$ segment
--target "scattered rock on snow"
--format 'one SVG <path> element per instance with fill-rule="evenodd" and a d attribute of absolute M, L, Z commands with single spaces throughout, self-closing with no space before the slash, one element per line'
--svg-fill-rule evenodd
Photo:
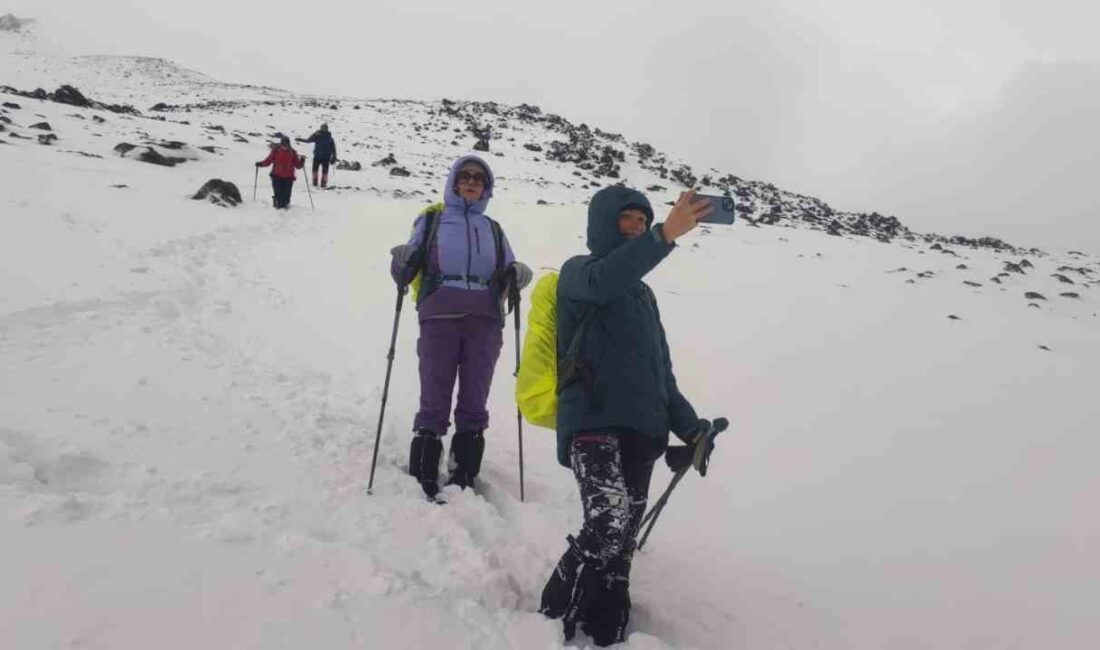
<path fill-rule="evenodd" d="M 230 182 L 219 179 L 209 179 L 200 189 L 195 195 L 191 197 L 194 200 L 207 200 L 216 205 L 224 207 L 233 207 L 240 204 L 242 200 L 240 193 L 236 185 Z"/>
<path fill-rule="evenodd" d="M 385 158 L 384 158 L 372 163 L 372 167 L 397 165 L 396 159 L 391 151 Z"/>
<path fill-rule="evenodd" d="M 93 102 L 88 99 L 77 89 L 70 85 L 63 85 L 56 90 L 53 94 L 52 99 L 56 102 L 75 106 L 88 108 L 93 106 Z"/>
<path fill-rule="evenodd" d="M 1080 295 L 1075 292 L 1064 292 L 1059 294 L 1060 296 L 1073 299 L 1080 299 Z"/>
<path fill-rule="evenodd" d="M 390 176 L 409 177 L 412 173 L 403 167 L 394 167 L 389 172 Z"/>
<path fill-rule="evenodd" d="M 955 268 L 959 270 L 966 270 L 970 268 L 965 264 L 958 264 Z"/>
<path fill-rule="evenodd" d="M 957 321 L 962 319 L 956 315 L 952 314 L 949 314 L 947 318 L 950 320 L 955 320 Z"/>
<path fill-rule="evenodd" d="M 50 145 L 58 139 L 56 135 L 52 133 L 48 133 L 39 135 L 37 139 L 38 143 L 44 145 Z"/>
<path fill-rule="evenodd" d="M 1004 270 L 1007 272 L 1022 274 L 1026 273 L 1021 265 L 1010 262 L 1004 262 Z"/>
<path fill-rule="evenodd" d="M 1057 279 L 1062 283 L 1075 284 L 1073 280 L 1064 275 L 1059 273 L 1055 273 L 1050 276 Z"/>
<path fill-rule="evenodd" d="M 136 148 L 136 146 L 125 142 L 123 142 L 116 145 L 113 150 L 118 153 L 122 156 L 125 156 L 129 152 Z"/>
<path fill-rule="evenodd" d="M 980 283 L 968 280 L 963 282 L 965 284 L 969 286 L 976 287 L 980 287 L 983 285 Z"/>
<path fill-rule="evenodd" d="M 1046 300 L 1046 298 L 1041 294 L 1037 292 L 1032 292 L 1028 291 L 1030 292 L 1026 292 L 1024 298 L 1032 300 Z"/>
<path fill-rule="evenodd" d="M 52 131 L 51 125 L 47 122 L 41 122 L 29 126 L 28 128 L 41 130 L 48 131 Z"/>
<path fill-rule="evenodd" d="M 161 154 L 151 147 L 146 147 L 137 157 L 138 160 L 152 164 L 169 167 L 173 167 L 177 164 L 185 161 L 187 159 L 175 157 L 168 157 Z"/>
<path fill-rule="evenodd" d="M 362 167 L 361 163 L 357 161 L 349 161 L 341 159 L 336 162 L 336 169 L 341 170 L 356 171 L 360 171 Z"/>

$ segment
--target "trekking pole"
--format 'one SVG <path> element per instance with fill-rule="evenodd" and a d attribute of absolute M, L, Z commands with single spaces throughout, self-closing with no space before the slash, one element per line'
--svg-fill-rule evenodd
<path fill-rule="evenodd" d="M 309 178 L 305 172 L 305 166 L 303 162 L 303 176 L 305 184 L 307 188 L 307 194 L 309 198 L 311 206 L 311 209 L 315 211 L 315 207 L 313 203 L 311 194 Z"/>
<path fill-rule="evenodd" d="M 369 480 L 367 490 L 368 495 L 372 494 L 373 479 L 377 460 L 384 415 L 388 397 L 388 391 L 395 354 L 395 348 L 399 322 L 404 296 L 407 289 L 403 284 L 398 286 L 398 292 L 395 311 L 394 321 L 389 350 L 387 356 L 387 366 L 374 447 L 373 452 Z"/>
<path fill-rule="evenodd" d="M 518 378 L 521 357 L 520 340 L 520 292 L 513 272 L 513 277 L 510 292 L 510 298 L 514 315 L 516 360 L 514 377 Z M 518 436 L 520 489 L 521 503 L 525 500 L 523 428 L 522 412 L 517 404 L 517 418 Z"/>
<path fill-rule="evenodd" d="M 259 168 L 258 165 L 255 169 L 254 187 L 253 202 L 257 201 L 256 200 L 258 183 L 258 174 Z"/>
<path fill-rule="evenodd" d="M 693 451 L 693 460 L 677 470 L 669 485 L 650 510 L 642 519 L 639 524 L 639 528 L 648 524 L 637 545 L 637 550 L 641 550 L 654 526 L 659 515 L 667 503 L 673 490 L 691 467 L 695 466 L 703 477 L 707 473 L 707 446 L 714 437 L 728 427 L 728 420 L 724 418 L 717 418 L 712 423 L 709 429 L 697 437 L 692 447 Z"/>

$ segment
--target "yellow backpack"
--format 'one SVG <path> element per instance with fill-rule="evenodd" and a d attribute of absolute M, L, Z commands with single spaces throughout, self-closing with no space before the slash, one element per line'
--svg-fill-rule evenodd
<path fill-rule="evenodd" d="M 516 402 L 523 416 L 530 424 L 551 429 L 556 429 L 558 380 L 557 371 L 556 322 L 556 298 L 558 274 L 553 272 L 545 275 L 537 282 L 530 299 L 531 304 L 521 360 L 516 381 Z"/>

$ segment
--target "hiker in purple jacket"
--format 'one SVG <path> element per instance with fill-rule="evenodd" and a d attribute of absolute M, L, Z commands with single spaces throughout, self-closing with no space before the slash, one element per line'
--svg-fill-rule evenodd
<path fill-rule="evenodd" d="M 409 473 L 418 480 L 430 499 L 439 492 L 438 468 L 442 452 L 441 438 L 448 430 L 454 384 L 458 380 L 458 396 L 454 412 L 455 430 L 449 453 L 449 484 L 470 487 L 479 471 L 484 448 L 484 431 L 488 425 L 487 401 L 495 366 L 501 349 L 504 318 L 504 297 L 512 282 L 521 290 L 531 281 L 532 271 L 524 264 L 516 261 L 510 246 L 499 225 L 484 214 L 495 182 L 488 164 L 477 156 L 465 156 L 454 162 L 446 182 L 442 211 L 430 219 L 425 212 L 416 220 L 413 235 L 406 244 L 392 248 L 391 275 L 400 286 L 407 285 L 421 271 L 421 282 L 417 297 L 420 331 L 418 346 L 420 386 L 420 407 L 413 424 L 414 435 L 410 447 Z"/>

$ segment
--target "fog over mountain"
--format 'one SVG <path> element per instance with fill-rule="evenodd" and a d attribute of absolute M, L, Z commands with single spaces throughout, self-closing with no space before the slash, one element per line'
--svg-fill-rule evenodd
<path fill-rule="evenodd" d="M 159 55 L 224 80 L 338 95 L 528 103 L 653 145 L 694 162 L 818 197 L 842 210 L 891 214 L 921 229 L 985 234 L 1052 247 L 1100 247 L 1095 195 L 1077 180 L 1097 175 L 1093 132 L 1081 126 L 1094 103 L 1100 44 L 1084 26 L 1100 19 L 1098 7 L 1068 0 L 1037 4 L 1011 0 L 980 0 L 962 3 L 840 1 L 638 2 L 630 8 L 572 0 L 525 7 L 493 0 L 472 8 L 437 0 L 388 5 L 326 4 L 311 8 L 299 2 L 245 0 L 229 3 L 200 0 L 182 4 L 159 0 L 142 3 L 14 0 L 8 10 L 42 19 L 55 40 L 78 53 Z"/>

